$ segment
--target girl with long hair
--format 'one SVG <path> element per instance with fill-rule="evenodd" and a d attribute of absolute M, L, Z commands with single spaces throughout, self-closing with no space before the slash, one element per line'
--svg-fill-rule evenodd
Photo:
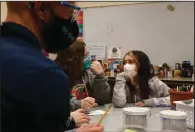
<path fill-rule="evenodd" d="M 168 93 L 169 88 L 166 84 L 161 81 L 158 77 L 154 75 L 154 70 L 152 65 L 148 57 L 145 53 L 141 51 L 136 51 L 134 50 L 129 52 L 124 56 L 121 68 L 123 72 L 118 74 L 116 78 L 116 81 L 113 92 L 113 104 L 117 107 L 123 107 L 128 103 L 135 103 L 136 106 L 147 106 L 151 107 L 160 106 L 168 106 L 170 105 L 169 100 L 169 91 Z"/>
<path fill-rule="evenodd" d="M 72 93 L 71 104 L 72 110 L 76 110 L 80 108 L 87 110 L 98 104 L 101 105 L 109 102 L 110 96 L 110 87 L 108 83 L 107 82 L 107 77 L 105 77 L 103 68 L 102 67 L 99 61 L 95 61 L 91 62 L 89 53 L 87 47 L 85 43 L 80 41 L 75 41 L 69 48 L 65 50 L 58 53 L 55 61 L 63 70 L 68 76 L 72 89 Z"/>

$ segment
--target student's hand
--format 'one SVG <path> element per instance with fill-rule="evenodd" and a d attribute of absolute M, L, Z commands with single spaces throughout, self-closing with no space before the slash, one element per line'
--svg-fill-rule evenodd
<path fill-rule="evenodd" d="M 81 100 L 81 108 L 85 110 L 88 110 L 95 106 L 97 106 L 97 103 L 95 103 L 95 99 L 91 97 L 87 97 Z"/>
<path fill-rule="evenodd" d="M 135 84 L 134 80 L 132 76 L 130 76 L 130 80 L 132 85 L 136 85 Z"/>
<path fill-rule="evenodd" d="M 76 127 L 80 127 L 81 125 L 85 123 L 89 123 L 90 119 L 90 117 L 84 113 L 86 111 L 82 109 L 79 109 L 73 112 L 71 112 L 71 116 L 75 121 Z"/>
<path fill-rule="evenodd" d="M 145 105 L 144 102 L 140 101 L 134 104 L 137 106 L 143 107 Z"/>
<path fill-rule="evenodd" d="M 76 132 L 103 132 L 104 131 L 104 127 L 102 125 L 96 124 L 86 124 L 88 125 L 84 125 L 77 129 Z"/>
<path fill-rule="evenodd" d="M 91 71 L 96 75 L 100 75 L 100 74 L 104 73 L 103 67 L 102 66 L 100 62 L 98 61 L 93 61 L 90 67 Z"/>

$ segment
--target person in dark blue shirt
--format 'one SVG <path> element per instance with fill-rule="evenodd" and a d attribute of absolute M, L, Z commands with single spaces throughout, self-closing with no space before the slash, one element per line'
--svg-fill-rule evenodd
<path fill-rule="evenodd" d="M 46 57 L 42 52 L 41 47 L 44 47 L 45 50 L 50 53 L 56 53 L 59 51 L 69 47 L 76 39 L 78 35 L 78 26 L 75 20 L 80 8 L 75 6 L 74 7 L 74 2 L 7 2 L 8 12 L 6 20 L 1 26 L 0 49 L 0 76 L 1 98 L 1 132 L 62 132 L 67 129 L 74 128 L 74 122 L 70 115 L 70 87 L 68 78 L 58 65 Z M 96 124 L 90 124 L 81 127 L 74 131 L 79 132 L 83 132 L 84 130 L 88 132 L 99 132 L 103 131 L 103 126 Z"/>

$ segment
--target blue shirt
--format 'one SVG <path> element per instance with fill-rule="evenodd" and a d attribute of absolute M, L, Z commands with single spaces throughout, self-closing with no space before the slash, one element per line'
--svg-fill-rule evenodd
<path fill-rule="evenodd" d="M 34 34 L 26 28 L 20 25 L 13 23 L 5 23 L 1 26 L 0 49 L 0 76 L 1 98 L 1 120 L 2 122 L 1 129 L 6 132 L 12 131 L 29 132 L 39 132 L 37 131 L 46 132 L 56 132 L 60 132 L 64 131 L 64 125 L 69 116 L 70 112 L 70 88 L 67 76 L 65 74 L 56 63 L 47 58 L 41 51 L 40 44 Z"/>

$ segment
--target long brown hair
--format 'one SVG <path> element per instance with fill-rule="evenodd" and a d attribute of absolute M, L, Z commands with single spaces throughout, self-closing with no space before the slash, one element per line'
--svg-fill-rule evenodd
<path fill-rule="evenodd" d="M 148 84 L 149 79 L 151 79 L 154 75 L 154 70 L 152 64 L 151 64 L 149 59 L 147 55 L 144 52 L 140 51 L 132 50 L 134 51 L 131 51 L 125 54 L 121 67 L 123 71 L 124 62 L 125 64 L 124 59 L 126 55 L 128 55 L 133 57 L 138 66 L 138 72 L 137 76 L 138 78 L 138 85 L 141 91 L 141 98 L 144 99 L 148 99 L 151 91 L 149 87 L 149 82 Z"/>
<path fill-rule="evenodd" d="M 71 84 L 71 86 L 75 85 L 77 81 L 82 79 L 83 72 L 82 68 L 84 65 L 84 56 L 85 48 L 86 44 L 84 42 L 76 40 L 69 48 L 62 51 L 57 54 L 57 57 L 55 61 L 62 69 L 68 76 Z"/>

